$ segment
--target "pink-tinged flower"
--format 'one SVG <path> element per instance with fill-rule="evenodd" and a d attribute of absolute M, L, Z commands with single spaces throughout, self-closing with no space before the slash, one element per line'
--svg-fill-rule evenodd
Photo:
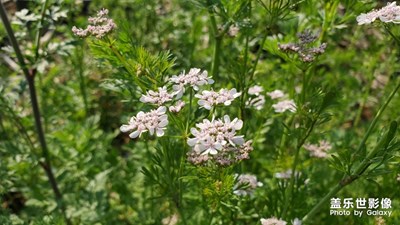
<path fill-rule="evenodd" d="M 285 225 L 288 223 L 285 221 L 281 220 L 274 217 L 266 219 L 262 218 L 260 221 L 262 225 Z"/>
<path fill-rule="evenodd" d="M 369 24 L 375 21 L 378 16 L 378 15 L 377 11 L 372 11 L 370 12 L 365 14 L 365 13 L 360 14 L 356 19 L 358 23 L 358 25 Z"/>
<path fill-rule="evenodd" d="M 357 19 L 358 25 L 369 24 L 373 22 L 378 18 L 383 22 L 387 23 L 391 22 L 392 23 L 400 23 L 400 6 L 396 6 L 396 2 L 392 2 L 390 3 L 389 3 L 384 7 L 378 10 L 373 10 L 367 13 L 363 13 L 358 16 Z"/>
<path fill-rule="evenodd" d="M 166 87 L 165 86 L 161 88 L 158 88 L 158 92 L 153 91 L 151 90 L 146 93 L 146 95 L 142 95 L 142 96 L 140 99 L 140 101 L 144 103 L 148 103 L 155 104 L 159 106 L 163 105 L 164 103 L 172 100 L 173 94 L 169 94 Z"/>
<path fill-rule="evenodd" d="M 284 92 L 280 90 L 275 90 L 271 92 L 269 92 L 267 93 L 268 97 L 269 95 L 271 99 L 276 99 L 281 98 L 285 96 Z"/>
<path fill-rule="evenodd" d="M 241 129 L 243 125 L 243 121 L 236 118 L 231 121 L 229 116 L 225 115 L 223 120 L 214 120 L 210 121 L 205 118 L 202 123 L 195 124 L 198 129 L 194 128 L 191 128 L 191 134 L 195 137 L 189 138 L 187 142 L 189 146 L 193 147 L 192 150 L 197 154 L 205 155 L 208 154 L 215 155 L 229 145 L 234 147 L 244 145 L 244 140 L 243 136 L 237 136 L 235 131 Z"/>
<path fill-rule="evenodd" d="M 266 102 L 265 97 L 264 95 L 260 95 L 254 98 L 250 98 L 250 99 L 246 101 L 246 107 L 249 108 L 253 107 L 254 108 L 257 110 L 261 110 L 264 106 L 265 102 Z"/>
<path fill-rule="evenodd" d="M 318 144 L 309 144 L 311 143 L 306 144 L 302 147 L 307 150 L 310 151 L 310 155 L 319 158 L 325 158 L 328 156 L 327 151 L 331 150 L 332 148 L 332 147 L 329 142 L 328 142 L 324 140 L 318 142 L 320 143 Z"/>
<path fill-rule="evenodd" d="M 119 128 L 123 133 L 133 131 L 129 136 L 133 139 L 141 136 L 142 133 L 149 131 L 150 135 L 157 134 L 155 135 L 159 137 L 164 135 L 164 130 L 168 122 L 168 117 L 165 113 L 167 108 L 163 106 L 156 110 L 152 110 L 146 113 L 141 111 L 135 116 L 130 119 L 128 125 L 123 125 Z"/>
<path fill-rule="evenodd" d="M 108 13 L 108 9 L 103 9 L 98 12 L 96 17 L 89 17 L 88 21 L 90 25 L 89 25 L 84 29 L 73 26 L 72 31 L 76 36 L 84 38 L 84 37 L 91 36 L 89 35 L 94 36 L 99 39 L 103 37 L 107 34 L 111 32 L 117 27 L 113 20 L 109 18 L 107 18 Z"/>
<path fill-rule="evenodd" d="M 197 68 L 194 68 L 190 69 L 189 73 L 185 74 L 185 72 L 182 73 L 178 76 L 174 75 L 169 79 L 173 84 L 174 82 L 173 88 L 178 99 L 181 98 L 185 91 L 185 87 L 188 86 L 192 87 L 195 91 L 198 91 L 200 86 L 202 86 L 208 84 L 213 84 L 214 80 L 209 77 L 208 78 L 208 73 L 205 69 L 202 73 L 201 70 Z"/>
<path fill-rule="evenodd" d="M 272 106 L 277 113 L 282 113 L 286 111 L 295 112 L 296 110 L 296 105 L 293 100 L 284 100 L 277 103 L 278 104 L 273 104 Z"/>
<path fill-rule="evenodd" d="M 248 90 L 248 94 L 250 95 L 254 95 L 259 96 L 261 92 L 265 91 L 264 90 L 263 87 L 258 85 L 255 85 L 251 87 Z"/>
<path fill-rule="evenodd" d="M 390 3 L 386 6 L 379 10 L 379 18 L 382 22 L 389 23 L 389 22 L 396 23 L 400 23 L 400 6 L 398 6 L 397 7 L 396 2 L 391 2 L 393 3 Z"/>
<path fill-rule="evenodd" d="M 240 91 L 239 94 L 234 87 L 233 89 L 230 90 L 226 89 L 222 89 L 218 92 L 212 91 L 204 91 L 200 94 L 196 94 L 195 97 L 199 99 L 198 104 L 202 107 L 208 110 L 209 110 L 214 106 L 219 104 L 223 104 L 226 106 L 230 105 L 234 99 L 240 96 L 241 95 Z"/>
<path fill-rule="evenodd" d="M 229 27 L 228 34 L 230 37 L 236 37 L 239 32 L 240 28 L 239 27 L 235 25 L 232 25 Z"/>
<path fill-rule="evenodd" d="M 185 106 L 185 102 L 181 100 L 179 100 L 179 102 L 178 100 L 174 106 L 170 106 L 169 108 L 170 112 L 176 113 L 180 112 L 181 109 Z"/>
<path fill-rule="evenodd" d="M 243 174 L 239 175 L 237 174 L 235 175 L 237 182 L 233 187 L 234 189 L 234 194 L 241 196 L 250 195 L 252 195 L 254 191 L 257 187 L 260 187 L 264 185 L 261 182 L 257 181 L 257 177 L 255 175 L 247 174 Z"/>

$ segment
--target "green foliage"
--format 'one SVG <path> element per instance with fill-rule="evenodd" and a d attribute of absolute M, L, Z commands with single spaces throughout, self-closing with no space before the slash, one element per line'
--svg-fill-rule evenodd
<path fill-rule="evenodd" d="M 305 224 L 376 224 L 374 216 L 342 217 L 329 215 L 329 197 L 348 198 L 391 197 L 393 212 L 400 207 L 398 186 L 400 170 L 399 111 L 400 100 L 398 96 L 400 29 L 397 24 L 387 24 L 377 21 L 370 25 L 358 26 L 356 20 L 357 15 L 384 5 L 373 1 L 259 0 L 155 0 L 99 1 L 48 1 L 48 5 L 19 1 L 5 4 L 29 72 L 34 76 L 42 123 L 53 173 L 63 198 L 56 199 L 46 171 L 48 167 L 38 133 L 30 99 L 28 82 L 23 76 L 4 28 L 0 25 L 0 224 L 94 224 L 175 224 L 167 221 L 177 220 L 176 224 L 260 224 L 260 218 L 281 218 L 290 224 L 295 218 L 306 219 Z M 221 118 L 225 115 L 242 120 L 244 125 L 237 134 L 253 140 L 250 158 L 228 166 L 214 164 L 194 165 L 187 160 L 191 148 L 186 141 L 194 136 L 192 129 L 205 119 Z M 163 86 L 172 91 L 173 85 L 168 79 L 191 68 L 205 69 L 215 82 L 196 91 L 189 86 L 181 100 L 187 103 L 179 113 L 167 111 L 169 123 L 162 138 L 145 132 L 135 140 L 118 129 L 139 112 L 147 112 L 159 106 L 139 101 L 140 96 Z M 117 29 L 103 38 L 78 39 L 71 31 L 73 26 L 85 27 L 89 16 L 104 7 L 110 10 L 109 16 L 117 25 Z M 300 42 L 298 33 L 309 31 L 318 37 L 305 47 L 312 49 L 326 43 L 328 48 L 311 62 L 303 62 L 300 54 L 281 51 L 279 45 Z M 222 104 L 209 110 L 199 107 L 198 95 L 204 90 L 216 90 L 234 88 L 242 94 L 230 104 Z M 313 157 L 309 145 L 319 145 L 325 140 L 331 147 L 323 158 Z M 254 174 L 263 185 L 239 182 L 239 174 Z M 293 100 L 295 109 L 278 112 L 274 107 L 283 100 Z M 387 224 L 397 224 L 400 220 L 397 212 L 390 217 L 383 217 Z M 286 95 L 275 100 L 268 95 L 275 90 L 282 90 Z M 256 84 L 264 89 L 256 95 L 248 92 Z M 248 195 L 237 195 L 234 191 L 252 189 Z M 258 109 L 254 105 L 262 95 L 265 100 Z M 330 196 L 335 185 L 340 188 Z"/>

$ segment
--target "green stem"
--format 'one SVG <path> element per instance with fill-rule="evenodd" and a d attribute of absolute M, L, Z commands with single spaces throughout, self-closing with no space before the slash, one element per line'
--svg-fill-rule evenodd
<path fill-rule="evenodd" d="M 52 168 L 50 156 L 45 139 L 45 135 L 43 131 L 40 112 L 34 81 L 35 73 L 29 71 L 25 63 L 24 58 L 21 52 L 17 41 L 15 37 L 9 21 L 7 17 L 7 14 L 2 3 L 0 3 L 0 16 L 12 45 L 16 54 L 19 64 L 23 72 L 28 83 L 31 102 L 34 118 L 36 128 L 38 137 L 42 150 L 42 155 L 44 159 L 44 162 L 39 162 L 43 169 L 44 169 L 55 196 L 55 199 L 59 208 L 64 216 L 66 224 L 69 225 L 73 223 L 67 218 L 65 205 L 63 203 L 63 198 L 54 175 Z"/>
<path fill-rule="evenodd" d="M 188 136 L 189 134 L 189 130 L 190 120 L 192 112 L 193 93 L 193 89 L 191 87 L 190 89 L 189 105 L 189 109 L 186 123 L 186 134 L 184 135 Z"/>
<path fill-rule="evenodd" d="M 382 138 L 375 147 L 366 157 L 359 166 L 355 169 L 353 173 L 343 179 L 333 188 L 331 190 L 327 195 L 322 198 L 318 204 L 314 206 L 312 210 L 305 216 L 303 217 L 302 221 L 304 224 L 314 217 L 314 216 L 330 198 L 337 194 L 341 189 L 357 180 L 367 169 L 372 163 L 371 159 L 381 150 L 384 145 L 387 141 L 387 138 Z M 396 94 L 400 87 L 400 81 L 399 83 L 389 96 L 385 103 L 381 107 L 378 112 L 363 138 L 355 154 L 361 150 L 365 144 L 374 127 L 389 103 L 390 103 L 394 95 Z"/>
<path fill-rule="evenodd" d="M 396 87 L 389 96 L 385 103 L 381 106 L 372 122 L 368 128 L 365 134 L 356 151 L 355 150 L 355 154 L 356 156 L 358 152 L 361 151 L 370 135 L 375 127 L 378 121 L 382 115 L 384 111 L 388 105 L 391 101 L 395 94 L 396 94 L 400 87 L 400 81 L 399 81 Z"/>
<path fill-rule="evenodd" d="M 47 8 L 48 0 L 45 0 L 44 4 L 42 5 L 41 16 L 41 17 L 37 25 L 37 31 L 35 39 L 35 61 L 37 60 L 39 56 L 40 42 L 41 34 L 41 30 L 43 22 L 45 16 L 45 12 Z"/>
<path fill-rule="evenodd" d="M 257 52 L 256 59 L 253 65 L 252 69 L 250 73 L 249 80 L 253 80 L 254 75 L 260 58 L 262 53 L 264 44 L 268 36 L 268 32 L 266 30 L 265 33 L 260 43 L 260 46 Z"/>
<path fill-rule="evenodd" d="M 286 216 L 289 206 L 291 203 L 294 190 L 295 183 L 296 169 L 299 162 L 299 153 L 301 148 L 310 135 L 313 130 L 318 119 L 319 115 L 313 120 L 313 121 L 311 125 L 308 129 L 306 134 L 305 135 L 298 143 L 296 147 L 296 149 L 294 161 L 291 170 L 291 177 L 289 182 L 289 186 L 286 192 L 288 196 L 288 197 L 285 202 L 285 205 L 281 218 L 283 218 Z"/>
<path fill-rule="evenodd" d="M 213 61 L 212 60 L 211 75 L 215 78 L 219 72 L 220 57 L 220 53 L 222 44 L 223 33 L 218 32 L 218 28 L 212 4 L 210 0 L 208 2 L 208 13 L 209 11 L 211 25 L 213 38 L 215 42 L 214 44 Z"/>
<path fill-rule="evenodd" d="M 381 139 L 375 147 L 367 156 L 362 162 L 354 171 L 351 175 L 348 176 L 343 179 L 331 189 L 329 193 L 324 196 L 319 202 L 318 204 L 314 206 L 310 212 L 305 216 L 303 218 L 301 223 L 306 224 L 310 219 L 314 217 L 314 215 L 320 211 L 323 206 L 328 200 L 334 196 L 341 190 L 355 181 L 362 176 L 362 175 L 372 163 L 372 158 L 380 151 L 387 141 L 387 134 L 384 136 L 386 137 Z"/>

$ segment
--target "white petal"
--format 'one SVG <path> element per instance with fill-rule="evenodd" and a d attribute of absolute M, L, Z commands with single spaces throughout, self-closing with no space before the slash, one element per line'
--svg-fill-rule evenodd
<path fill-rule="evenodd" d="M 190 146 L 193 146 L 197 143 L 198 139 L 199 138 L 190 138 L 187 140 L 187 144 Z"/>
<path fill-rule="evenodd" d="M 231 139 L 233 143 L 238 145 L 242 145 L 244 144 L 244 140 L 243 136 L 236 136 Z"/>
<path fill-rule="evenodd" d="M 141 132 L 140 132 L 137 130 L 133 132 L 128 136 L 133 139 L 138 137 L 140 133 L 141 135 Z"/>
<path fill-rule="evenodd" d="M 158 127 L 164 127 L 168 124 L 168 120 L 162 120 L 158 125 Z"/>
<path fill-rule="evenodd" d="M 124 133 L 129 131 L 135 128 L 131 125 L 122 125 L 120 128 L 121 132 L 125 132 Z"/>
<path fill-rule="evenodd" d="M 157 130 L 156 128 L 156 133 L 157 137 L 160 137 L 164 135 L 164 130 L 160 128 L 158 128 Z"/>
<path fill-rule="evenodd" d="M 166 111 L 166 107 L 164 106 L 162 106 L 158 108 L 157 111 L 158 114 L 164 114 Z"/>

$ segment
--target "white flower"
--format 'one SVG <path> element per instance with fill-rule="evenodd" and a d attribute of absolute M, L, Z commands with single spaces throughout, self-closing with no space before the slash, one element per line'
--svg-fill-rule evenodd
<path fill-rule="evenodd" d="M 214 106 L 219 104 L 223 104 L 226 106 L 230 105 L 234 99 L 240 96 L 241 95 L 240 91 L 239 94 L 234 87 L 233 89 L 230 90 L 226 89 L 222 89 L 218 92 L 212 91 L 204 91 L 200 94 L 196 94 L 195 97 L 200 99 L 198 102 L 199 105 L 204 108 L 209 110 Z"/>
<path fill-rule="evenodd" d="M 261 92 L 263 92 L 263 87 L 258 85 L 255 85 L 251 87 L 248 90 L 248 94 L 251 95 L 256 95 L 256 96 L 260 95 Z"/>
<path fill-rule="evenodd" d="M 369 24 L 375 21 L 378 16 L 378 15 L 377 11 L 372 11 L 370 12 L 365 14 L 365 13 L 360 14 L 356 19 L 358 23 L 358 25 Z"/>
<path fill-rule="evenodd" d="M 274 217 L 266 219 L 263 218 L 260 220 L 262 225 L 286 225 L 287 223 L 286 221 L 280 220 Z"/>
<path fill-rule="evenodd" d="M 193 147 L 193 151 L 199 154 L 205 155 L 206 154 L 216 155 L 225 146 L 229 145 L 234 146 L 238 145 L 240 146 L 244 144 L 244 140 L 243 136 L 237 136 L 235 131 L 241 129 L 243 125 L 243 121 L 236 118 L 232 121 L 230 120 L 229 116 L 225 115 L 223 120 L 214 120 L 210 121 L 205 118 L 202 123 L 195 124 L 198 129 L 194 128 L 191 128 L 191 133 L 195 138 L 189 138 L 187 142 L 189 146 Z"/>
<path fill-rule="evenodd" d="M 185 102 L 181 100 L 180 100 L 176 102 L 175 106 L 170 106 L 169 109 L 170 112 L 178 113 L 185 105 Z"/>
<path fill-rule="evenodd" d="M 379 19 L 383 22 L 387 23 L 389 22 L 396 23 L 400 23 L 400 6 L 396 6 L 396 2 L 391 2 L 393 3 L 388 3 L 388 5 L 379 10 Z"/>
<path fill-rule="evenodd" d="M 122 125 L 120 128 L 121 131 L 125 133 L 134 130 L 129 136 L 131 138 L 135 138 L 140 137 L 143 132 L 149 131 L 150 135 L 152 135 L 155 133 L 159 137 L 164 135 L 164 130 L 168 122 L 168 117 L 165 113 L 167 108 L 163 106 L 156 110 L 152 110 L 146 113 L 141 111 L 135 116 L 137 117 L 132 117 L 127 125 Z"/>
<path fill-rule="evenodd" d="M 295 225 L 302 225 L 302 221 L 300 219 L 296 218 L 292 221 L 292 224 Z"/>
<path fill-rule="evenodd" d="M 239 27 L 235 25 L 232 25 L 229 27 L 228 34 L 230 37 L 236 37 L 240 29 Z"/>
<path fill-rule="evenodd" d="M 168 93 L 167 89 L 165 86 L 161 88 L 158 88 L 158 92 L 153 91 L 151 90 L 146 93 L 146 95 L 142 95 L 142 96 L 140 99 L 141 102 L 146 103 L 156 104 L 159 106 L 160 106 L 166 102 L 171 101 L 173 96 L 173 95 Z"/>
<path fill-rule="evenodd" d="M 319 158 L 325 158 L 328 156 L 327 151 L 331 150 L 332 148 L 332 147 L 328 141 L 322 140 L 323 141 L 319 141 L 319 145 L 313 144 L 306 144 L 302 147 L 307 150 L 310 151 L 310 155 Z"/>
<path fill-rule="evenodd" d="M 257 110 L 261 110 L 263 107 L 265 103 L 266 102 L 265 97 L 264 95 L 260 95 L 254 98 L 250 98 L 250 99 L 246 101 L 246 104 L 247 108 L 253 107 Z"/>
<path fill-rule="evenodd" d="M 242 175 L 235 174 L 236 179 L 237 177 L 237 182 L 233 188 L 234 188 L 234 194 L 241 196 L 250 195 L 252 195 L 254 190 L 258 187 L 260 187 L 264 185 L 262 183 L 257 181 L 257 177 L 255 175 L 247 174 L 240 174 Z"/>
<path fill-rule="evenodd" d="M 280 179 L 290 179 L 292 174 L 292 170 L 290 169 L 284 172 L 279 172 L 274 174 L 275 178 Z M 299 176 L 300 174 L 301 173 L 297 172 L 295 173 L 295 177 Z"/>
<path fill-rule="evenodd" d="M 395 23 L 400 23 L 400 6 L 396 6 L 396 2 L 391 2 L 393 3 L 389 3 L 384 7 L 378 10 L 372 10 L 371 12 L 365 13 L 360 14 L 357 18 L 358 25 L 367 24 L 369 24 L 373 22 L 378 18 L 383 22 L 388 23 L 390 22 Z"/>
<path fill-rule="evenodd" d="M 397 181 L 399 181 L 400 183 L 400 174 L 397 174 Z"/>
<path fill-rule="evenodd" d="M 274 108 L 275 112 L 280 113 L 284 112 L 288 110 L 292 112 L 295 112 L 296 110 L 296 105 L 293 100 L 284 100 L 277 103 L 278 104 L 273 104 L 272 107 Z"/>
<path fill-rule="evenodd" d="M 284 97 L 284 95 L 285 95 L 283 91 L 279 90 L 275 90 L 271 92 L 269 92 L 266 94 L 272 98 L 270 99 L 276 99 Z"/>
<path fill-rule="evenodd" d="M 169 79 L 173 84 L 174 82 L 173 88 L 178 99 L 182 97 L 182 96 L 185 91 L 185 86 L 190 86 L 196 91 L 198 91 L 200 86 L 202 86 L 208 84 L 213 84 L 214 80 L 209 77 L 208 78 L 208 73 L 205 69 L 202 73 L 201 70 L 197 68 L 191 68 L 188 74 L 182 73 L 178 76 L 174 75 Z"/>
<path fill-rule="evenodd" d="M 76 36 L 81 37 L 86 37 L 90 35 L 94 36 L 97 38 L 101 38 L 105 36 L 107 34 L 111 32 L 117 27 L 113 20 L 108 18 L 107 17 L 108 13 L 108 9 L 103 9 L 98 12 L 96 17 L 89 17 L 88 20 L 89 24 L 91 24 L 86 27 L 86 29 L 78 28 L 75 26 L 73 26 L 72 31 Z"/>

